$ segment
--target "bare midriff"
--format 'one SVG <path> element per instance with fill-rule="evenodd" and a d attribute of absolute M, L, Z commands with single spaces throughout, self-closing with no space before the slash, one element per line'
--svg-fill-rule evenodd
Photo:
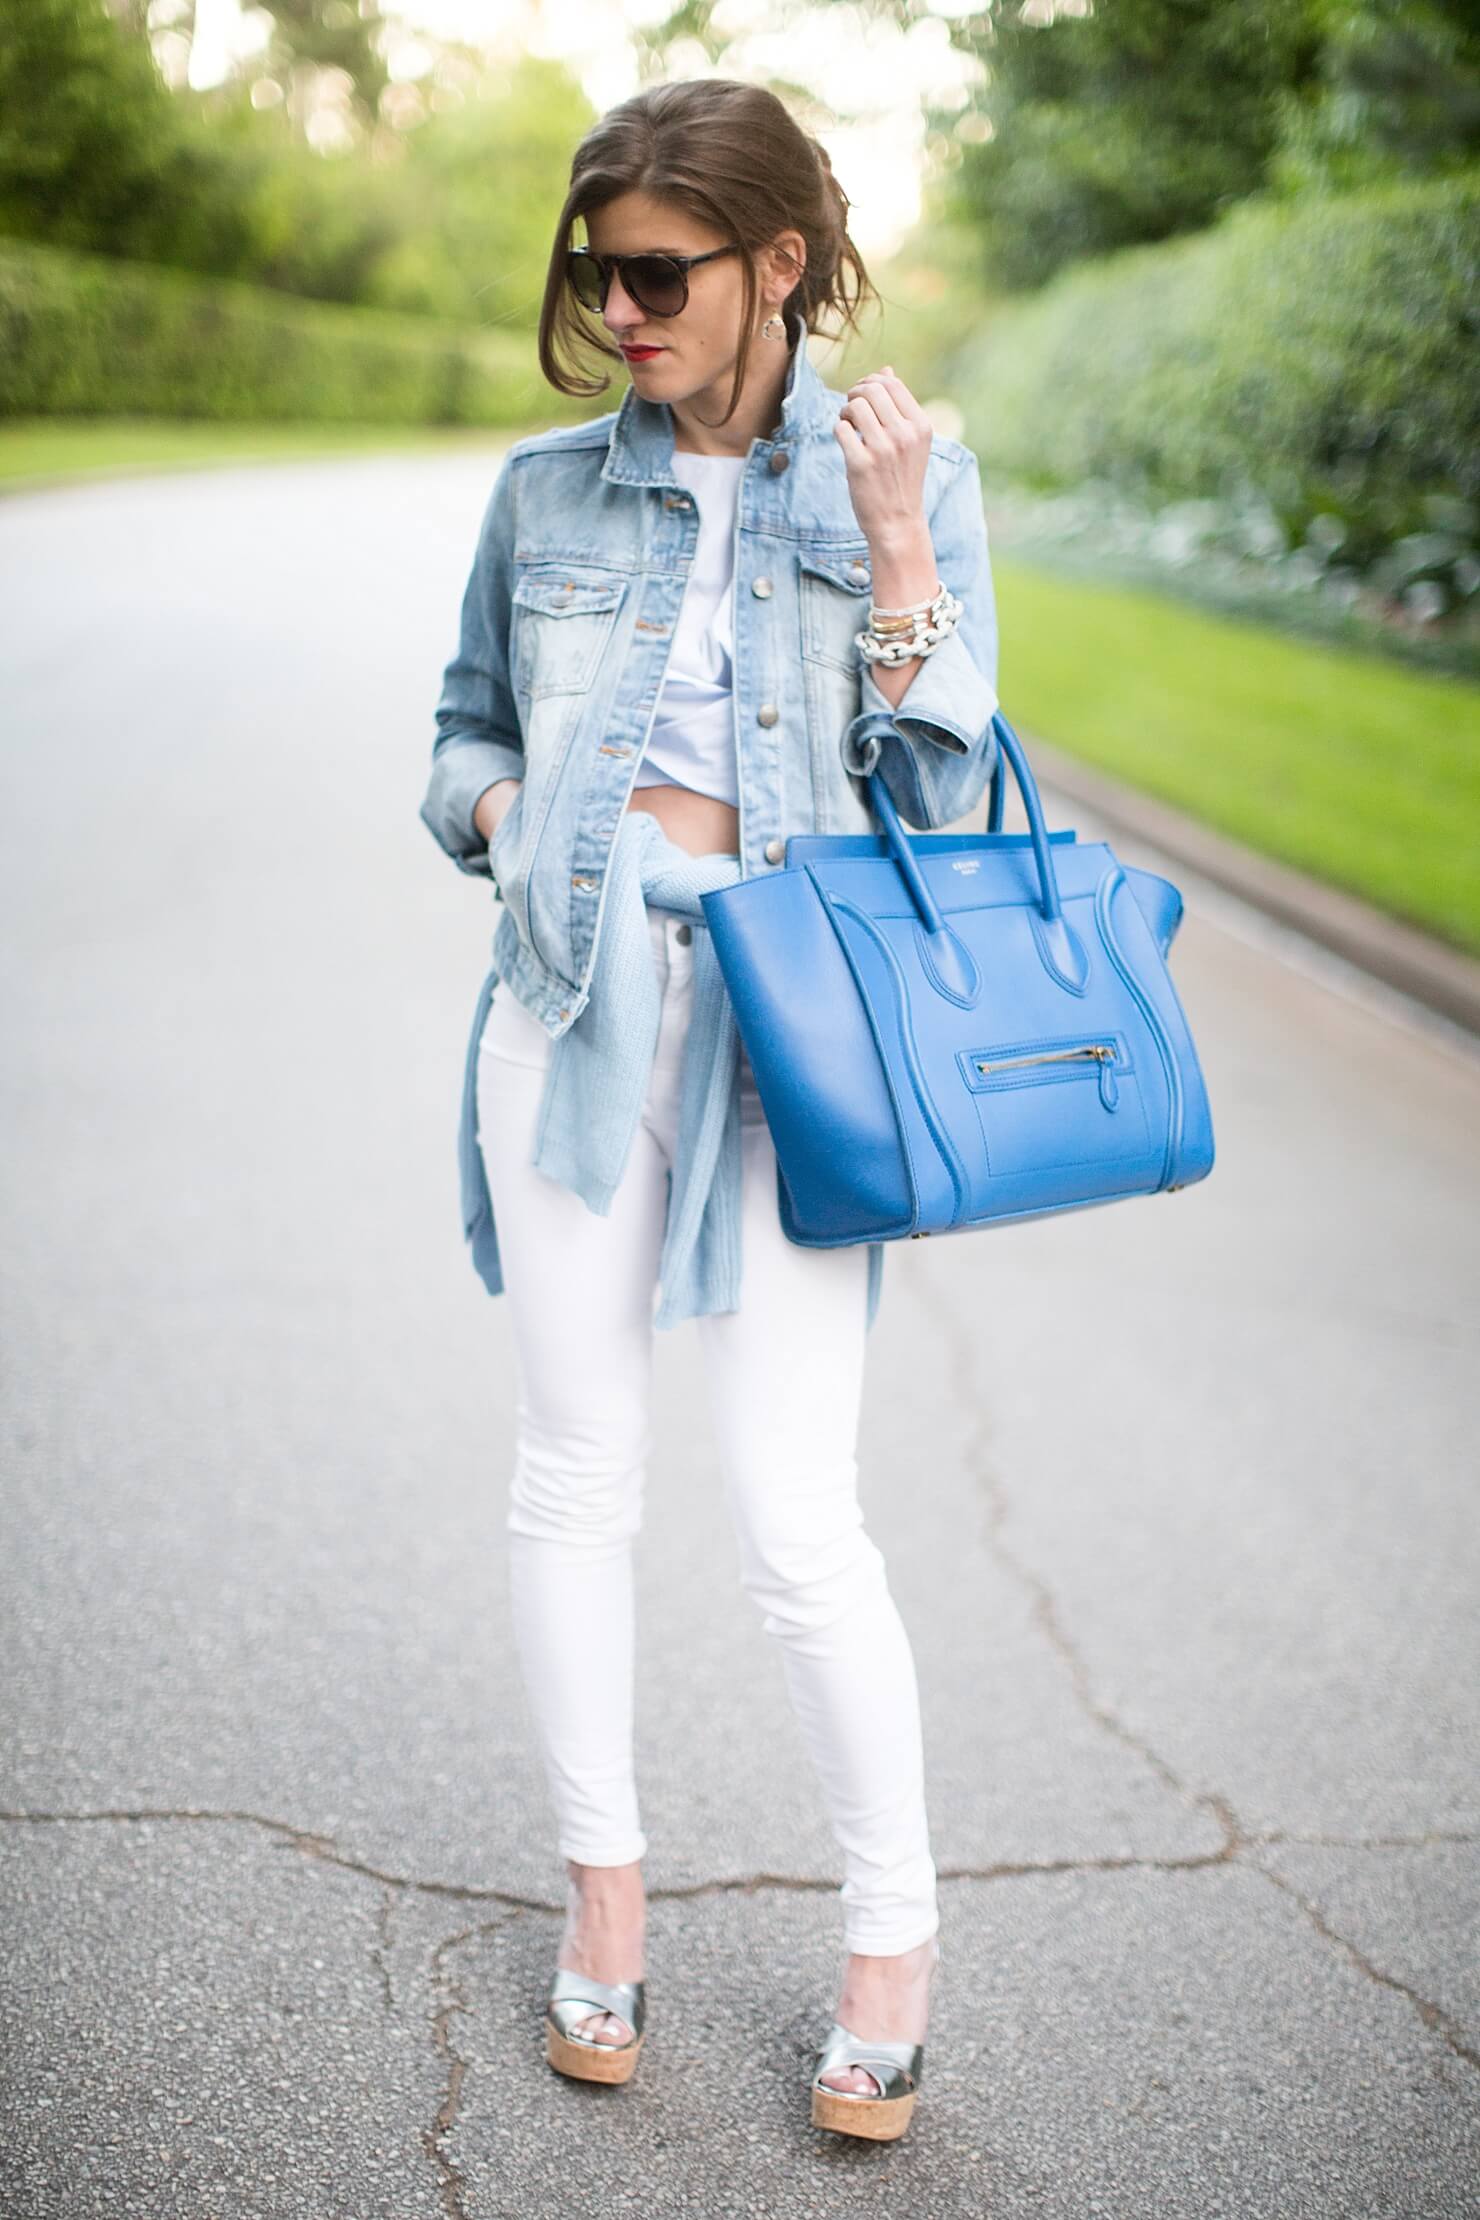
<path fill-rule="evenodd" d="M 668 837 L 692 854 L 725 853 L 739 856 L 739 814 L 736 807 L 722 800 L 676 785 L 663 784 L 633 789 L 627 807 L 644 809 L 657 817 Z"/>

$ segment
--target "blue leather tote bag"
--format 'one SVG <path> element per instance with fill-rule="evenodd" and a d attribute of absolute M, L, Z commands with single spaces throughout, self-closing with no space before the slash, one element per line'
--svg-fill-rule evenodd
<path fill-rule="evenodd" d="M 822 1247 L 962 1230 L 1185 1187 L 1207 1176 L 1215 1157 L 1210 1108 L 1195 1046 L 1165 961 L 1184 906 L 1169 880 L 1121 865 L 1107 844 L 1048 829 L 1022 743 L 999 712 L 992 723 L 999 745 L 984 834 L 908 833 L 877 774 L 870 794 L 883 834 L 791 836 L 783 869 L 700 895 L 776 1149 L 782 1229 L 799 1244 Z M 1021 790 L 1029 831 L 1001 831 L 1007 766 Z"/>

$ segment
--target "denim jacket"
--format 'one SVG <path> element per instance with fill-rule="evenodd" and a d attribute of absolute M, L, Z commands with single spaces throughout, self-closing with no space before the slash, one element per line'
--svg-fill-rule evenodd
<path fill-rule="evenodd" d="M 616 411 L 519 439 L 507 451 L 488 500 L 462 605 L 459 645 L 445 672 L 422 820 L 462 871 L 491 880 L 503 906 L 492 948 L 496 971 L 555 1040 L 588 1004 L 613 846 L 648 736 L 699 531 L 694 495 L 672 474 L 672 411 L 629 387 Z M 965 606 L 957 629 L 918 665 L 897 709 L 879 689 L 853 638 L 866 624 L 871 584 L 868 544 L 852 510 L 843 452 L 832 429 L 847 395 L 825 385 L 807 353 L 807 327 L 793 319 L 789 372 L 773 436 L 752 439 L 741 480 L 736 523 L 733 669 L 741 878 L 783 866 L 790 833 L 877 833 L 868 801 L 869 773 L 880 776 L 905 820 L 919 829 L 948 825 L 976 807 L 995 768 L 997 628 L 978 464 L 965 444 L 933 436 L 923 492 L 938 574 Z M 473 807 L 487 786 L 509 776 L 522 783 L 488 845 L 473 825 Z"/>

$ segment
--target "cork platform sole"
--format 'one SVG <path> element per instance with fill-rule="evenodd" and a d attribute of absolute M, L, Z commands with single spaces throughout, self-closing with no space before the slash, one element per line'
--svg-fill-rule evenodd
<path fill-rule="evenodd" d="M 645 2001 L 643 1981 L 606 1983 L 558 1966 L 546 2002 L 546 2058 L 554 2069 L 570 2077 L 608 2085 L 625 2083 L 633 2074 L 644 2039 Z M 612 2012 L 634 2030 L 627 2041 L 613 2045 L 575 2032 L 583 2020 L 600 2011 Z"/>
<path fill-rule="evenodd" d="M 900 2096 L 874 2098 L 842 2092 L 813 2084 L 811 2121 L 814 2126 L 866 2139 L 889 2140 L 903 2135 L 909 2125 L 918 2093 L 913 2088 Z"/>

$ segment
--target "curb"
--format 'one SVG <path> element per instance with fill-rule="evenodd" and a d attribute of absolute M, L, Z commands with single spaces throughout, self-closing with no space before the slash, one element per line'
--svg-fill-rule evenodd
<path fill-rule="evenodd" d="M 1476 1035 L 1480 1035 L 1480 962 L 1460 950 L 1348 893 L 1237 843 L 1158 799 L 1124 785 L 1037 739 L 1027 741 L 1035 773 L 1047 784 L 1182 863 Z"/>

